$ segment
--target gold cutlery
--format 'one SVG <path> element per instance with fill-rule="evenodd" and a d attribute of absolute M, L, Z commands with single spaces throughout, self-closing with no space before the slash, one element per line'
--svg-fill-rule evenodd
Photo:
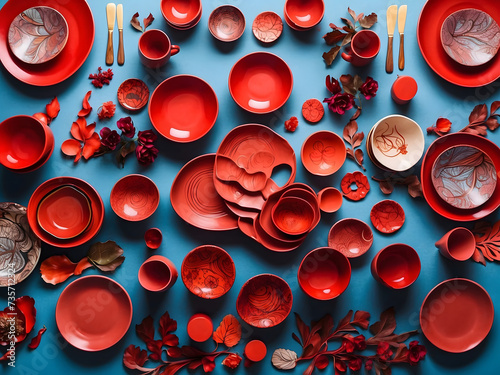
<path fill-rule="evenodd" d="M 119 33 L 119 43 L 117 57 L 117 62 L 119 65 L 123 65 L 125 60 L 124 50 L 123 37 L 123 6 L 122 4 L 118 4 L 116 9 L 117 13 L 117 25 Z"/>
<path fill-rule="evenodd" d="M 113 3 L 108 3 L 106 7 L 107 22 L 108 28 L 108 38 L 106 54 L 106 65 L 112 65 L 114 61 L 113 40 L 113 33 L 115 21 L 116 11 L 116 5 Z"/>
<path fill-rule="evenodd" d="M 388 41 L 388 47 L 386 61 L 386 73 L 393 73 L 393 38 L 396 24 L 397 14 L 397 5 L 390 5 L 387 10 L 387 19 Z"/>
<path fill-rule="evenodd" d="M 399 7 L 398 16 L 398 29 L 400 37 L 399 53 L 398 66 L 400 70 L 403 70 L 405 65 L 404 50 L 404 31 L 407 13 L 407 5 L 403 5 Z"/>

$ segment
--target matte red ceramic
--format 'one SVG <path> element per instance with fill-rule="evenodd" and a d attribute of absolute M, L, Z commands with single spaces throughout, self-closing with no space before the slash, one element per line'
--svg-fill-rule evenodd
<path fill-rule="evenodd" d="M 119 87 L 117 92 L 117 96 L 119 104 L 124 108 L 131 111 L 135 111 L 140 109 L 144 107 L 147 103 L 149 99 L 149 89 L 145 82 L 139 79 L 131 78 L 124 81 Z"/>
<path fill-rule="evenodd" d="M 213 299 L 221 297 L 229 291 L 234 283 L 236 274 L 234 263 L 230 255 L 220 247 L 212 245 L 202 245 L 190 251 L 184 259 L 181 268 L 181 273 L 182 279 L 187 289 L 194 294 L 205 299 Z"/>
<path fill-rule="evenodd" d="M 281 107 L 288 99 L 292 91 L 293 85 L 293 78 L 291 70 L 284 60 L 276 55 L 266 52 L 255 52 L 244 56 L 235 63 L 230 72 L 229 77 L 229 90 L 232 97 L 237 104 L 242 108 L 250 112 L 260 114 L 269 113 L 274 111 Z"/>
<path fill-rule="evenodd" d="M 424 5 L 421 11 L 417 27 L 417 37 L 419 46 L 422 54 L 427 63 L 433 71 L 447 81 L 460 86 L 469 87 L 479 87 L 487 85 L 500 77 L 500 59 L 497 54 L 489 63 L 476 67 L 465 66 L 458 63 L 449 57 L 442 46 L 440 37 L 441 27 L 445 19 L 454 12 L 464 9 L 473 8 L 486 12 L 495 20 L 500 20 L 500 8 L 495 0 L 457 0 L 452 2 L 437 0 L 428 0 Z"/>
<path fill-rule="evenodd" d="M 460 278 L 454 278 L 442 282 L 432 289 L 424 300 L 420 312 L 420 325 L 423 333 L 428 340 L 438 348 L 451 353 L 462 353 L 477 347 L 486 337 L 492 328 L 494 317 L 494 308 L 491 298 L 486 290 L 479 284 L 471 280 Z"/>
<path fill-rule="evenodd" d="M 473 233 L 466 228 L 461 227 L 457 227 L 448 232 L 439 240 L 434 244 L 439 250 L 442 255 L 452 260 L 463 261 L 470 259 L 474 253 L 476 248 L 476 241 Z"/>
<path fill-rule="evenodd" d="M 257 241 L 257 237 L 256 232 L 254 226 L 254 220 L 256 219 L 242 217 L 238 217 L 238 227 L 241 231 L 243 233 L 247 236 Z"/>
<path fill-rule="evenodd" d="M 195 76 L 189 75 L 177 75 L 169 78 L 159 84 L 152 94 L 148 107 L 150 120 L 157 131 L 166 138 L 173 141 L 182 143 L 194 141 L 204 136 L 214 125 L 218 115 L 219 106 L 217 97 L 211 86 L 205 81 Z"/>
<path fill-rule="evenodd" d="M 358 171 L 352 173 L 348 173 L 342 178 L 341 183 L 341 189 L 344 196 L 350 200 L 355 201 L 363 200 L 370 191 L 370 187 L 368 179 L 364 174 Z"/>
<path fill-rule="evenodd" d="M 187 324 L 187 332 L 189 336 L 193 341 L 200 342 L 204 342 L 208 340 L 212 337 L 213 333 L 213 323 L 211 318 L 207 315 L 198 313 L 193 315 L 189 320 Z"/>
<path fill-rule="evenodd" d="M 373 244 L 373 233 L 369 226 L 364 222 L 358 219 L 350 218 L 346 218 L 335 223 L 331 228 L 328 235 L 328 246 L 340 252 L 348 258 L 352 258 L 360 256 L 367 252 Z"/>
<path fill-rule="evenodd" d="M 379 251 L 372 261 L 371 266 L 371 271 L 374 278 L 387 287 L 394 289 L 402 289 L 411 285 L 418 277 L 421 269 L 421 265 L 419 257 L 416 251 L 408 245 L 400 243 L 396 243 L 385 247 Z"/>
<path fill-rule="evenodd" d="M 235 161 L 228 157 L 218 154 L 216 160 L 217 167 L 216 172 L 216 177 L 221 180 L 226 181 L 236 181 L 245 189 L 250 192 L 256 192 L 265 189 L 268 179 L 265 173 L 261 172 L 256 172 L 252 174 L 248 173 L 245 169 L 239 166 Z"/>
<path fill-rule="evenodd" d="M 343 196 L 341 192 L 337 189 L 333 187 L 326 187 L 319 192 L 318 195 L 319 208 L 326 213 L 333 213 L 337 211 L 341 208 L 343 201 Z"/>
<path fill-rule="evenodd" d="M 149 291 L 154 292 L 164 291 L 172 287 L 175 283 L 178 277 L 178 272 L 172 261 L 161 255 L 154 255 L 149 258 L 140 266 L 138 274 L 139 282 L 143 288 Z"/>
<path fill-rule="evenodd" d="M 237 298 L 236 305 L 237 311 L 239 315 L 245 322 L 254 327 L 261 328 L 269 328 L 277 325 L 287 318 L 291 311 L 293 302 L 292 291 L 284 279 L 272 274 L 261 274 L 251 278 L 243 285 Z"/>
<path fill-rule="evenodd" d="M 310 135 L 304 142 L 301 149 L 301 159 L 302 163 L 307 170 L 314 175 L 323 176 L 331 175 L 340 169 L 346 158 L 346 148 L 343 139 L 335 133 L 330 131 L 319 131 Z"/>
<path fill-rule="evenodd" d="M 204 229 L 211 230 L 228 230 L 237 228 L 237 218 L 227 207 L 224 202 L 215 189 L 213 175 L 213 170 L 215 158 L 215 154 L 206 154 L 198 157 L 190 161 L 179 171 L 172 184 L 170 192 L 170 200 L 173 208 L 180 217 L 191 225 Z"/>
<path fill-rule="evenodd" d="M 267 249 L 271 251 L 278 252 L 286 252 L 294 250 L 300 246 L 304 242 L 306 235 L 292 237 L 283 233 L 286 239 L 281 239 L 277 237 L 271 236 L 262 226 L 258 219 L 253 220 L 253 225 L 255 236 L 256 241 L 258 242 Z"/>
<path fill-rule="evenodd" d="M 488 201 L 479 207 L 471 209 L 460 209 L 450 205 L 440 198 L 433 186 L 431 179 L 432 167 L 437 157 L 448 148 L 460 145 L 469 145 L 477 148 L 485 152 L 492 160 L 497 170 L 497 174 L 500 173 L 500 150 L 498 146 L 484 137 L 461 132 L 438 137 L 429 147 L 422 160 L 421 175 L 421 181 L 424 198 L 432 209 L 439 214 L 452 220 L 459 221 L 471 221 L 481 219 L 496 210 L 500 205 L 500 189 L 498 184 L 493 194 Z"/>
<path fill-rule="evenodd" d="M 317 123 L 323 118 L 324 114 L 324 108 L 322 102 L 314 98 L 312 98 L 305 101 L 302 106 L 301 112 L 305 120 L 311 123 Z"/>
<path fill-rule="evenodd" d="M 162 30 L 156 29 L 150 29 L 141 34 L 138 45 L 140 61 L 147 67 L 153 69 L 159 68 L 167 63 L 171 56 L 176 55 L 180 50 L 179 46 L 171 44 L 170 38 Z"/>
<path fill-rule="evenodd" d="M 161 0 L 161 11 L 163 16 L 169 25 L 186 28 L 194 26 L 198 22 L 202 12 L 202 0 Z"/>
<path fill-rule="evenodd" d="M 0 202 L 0 226 L 1 230 L 0 239 L 2 246 L 0 246 L 0 259 L 7 259 L 10 261 L 0 262 L 0 287 L 11 287 L 21 282 L 27 278 L 35 268 L 39 260 L 41 252 L 41 241 L 34 233 L 30 227 L 27 219 L 26 208 L 16 203 L 6 202 Z"/>
<path fill-rule="evenodd" d="M 208 19 L 208 28 L 211 34 L 217 39 L 224 42 L 230 42 L 239 39 L 245 30 L 245 18 L 242 12 L 236 7 L 232 5 L 221 5 L 213 10 Z"/>
<path fill-rule="evenodd" d="M 61 334 L 70 344 L 78 349 L 91 352 L 99 351 L 109 348 L 117 343 L 127 332 L 131 323 L 133 312 L 132 302 L 126 290 L 117 282 L 107 277 L 95 275 L 81 277 L 72 282 L 62 291 L 56 306 L 55 317 L 58 328 Z"/>
<path fill-rule="evenodd" d="M 224 201 L 224 202 L 228 209 L 238 217 L 254 219 L 259 215 L 260 210 L 257 210 L 248 208 L 244 208 L 234 203 L 226 201 Z"/>
<path fill-rule="evenodd" d="M 58 56 L 47 64 L 26 64 L 19 61 L 10 50 L 8 43 L 8 33 L 10 22 L 2 22 L 0 26 L 0 60 L 9 73 L 22 82 L 37 86 L 47 86 L 56 84 L 65 80 L 78 70 L 85 61 L 91 50 L 93 45 L 95 33 L 94 21 L 91 9 L 85 0 L 58 1 L 40 0 L 27 0 L 23 1 L 9 1 L 0 9 L 0 19 L 5 20 L 12 20 L 19 14 L 30 7 L 47 5 L 60 12 L 67 22 L 69 30 L 66 46 Z"/>
<path fill-rule="evenodd" d="M 40 227 L 48 233 L 57 238 L 64 239 L 70 239 L 82 234 L 90 224 L 92 218 L 91 203 L 88 197 L 80 190 L 70 185 L 66 185 L 54 190 L 41 200 L 38 206 L 37 213 L 37 220 Z"/>
<path fill-rule="evenodd" d="M 323 18 L 325 10 L 325 5 L 323 0 L 286 0 L 285 5 L 285 9 L 284 11 L 286 16 L 291 22 L 299 28 L 308 29 L 312 28 L 318 24 Z"/>
<path fill-rule="evenodd" d="M 238 182 L 232 181 L 224 181 L 216 177 L 216 171 L 213 180 L 214 185 L 217 192 L 223 200 L 233 203 L 244 209 L 255 210 L 261 210 L 261 209 L 265 202 L 265 198 L 261 192 L 250 192 L 243 188 Z"/>
<path fill-rule="evenodd" d="M 265 343 L 260 340 L 250 340 L 245 346 L 244 350 L 244 354 L 246 358 L 253 362 L 258 362 L 263 360 L 266 356 L 267 352 L 267 348 Z"/>
<path fill-rule="evenodd" d="M 157 228 L 151 228 L 146 231 L 144 236 L 145 242 L 147 247 L 151 249 L 157 249 L 160 247 L 163 237 L 161 230 Z"/>
<path fill-rule="evenodd" d="M 37 168 L 46 162 L 50 157 L 52 153 L 54 145 L 54 137 L 51 129 L 32 116 L 20 115 L 16 115 L 8 118 L 0 123 L 0 163 L 9 169 L 21 172 L 30 171 Z"/>
<path fill-rule="evenodd" d="M 133 221 L 141 221 L 151 216 L 155 211 L 159 204 L 160 198 L 159 191 L 155 183 L 149 178 L 143 175 L 137 174 L 133 174 L 123 177 L 117 181 L 111 190 L 110 199 L 111 207 L 116 214 L 124 220 Z"/>
<path fill-rule="evenodd" d="M 341 55 L 342 58 L 355 66 L 365 66 L 375 59 L 380 50 L 380 39 L 374 31 L 370 30 L 359 30 L 352 38 L 351 43 Z"/>
<path fill-rule="evenodd" d="M 50 245 L 61 248 L 69 248 L 81 245 L 93 238 L 99 231 L 102 225 L 104 218 L 104 204 L 99 194 L 90 184 L 83 180 L 73 177 L 56 177 L 43 182 L 33 193 L 30 198 L 27 209 L 27 215 L 30 226 L 35 234 L 44 242 Z M 43 230 L 38 223 L 37 216 L 38 207 L 41 200 L 48 194 L 61 187 L 67 185 L 72 186 L 80 190 L 87 196 L 91 203 L 92 219 L 90 225 L 79 235 L 70 239 L 59 239 L 51 235 Z"/>
<path fill-rule="evenodd" d="M 349 261 L 345 255 L 338 251 L 328 247 L 323 247 L 312 250 L 304 257 L 299 267 L 297 276 L 300 287 L 307 295 L 315 299 L 322 300 L 329 300 L 337 297 L 344 292 L 349 284 L 351 276 L 351 266 Z"/>
<path fill-rule="evenodd" d="M 398 76 L 398 77 L 393 84 L 391 88 L 391 95 L 393 100 L 398 104 L 403 105 L 409 103 L 414 97 L 417 93 L 418 87 L 416 80 L 412 77 L 408 76 Z"/>
<path fill-rule="evenodd" d="M 405 219 L 405 214 L 403 208 L 396 201 L 390 200 L 382 200 L 373 206 L 370 212 L 370 218 L 373 225 L 377 230 L 383 233 L 393 233 L 400 229 L 404 223 Z"/>
<path fill-rule="evenodd" d="M 253 22 L 252 26 L 252 30 L 254 35 L 260 42 L 265 43 L 271 43 L 277 40 L 280 36 L 282 32 L 283 28 L 283 23 L 279 15 L 274 12 L 270 11 L 266 11 L 257 15 Z"/>
<path fill-rule="evenodd" d="M 297 197 L 282 197 L 273 208 L 272 213 L 272 219 L 277 228 L 289 235 L 300 235 L 308 232 L 313 225 L 314 221 L 314 215 L 315 215 L 313 207 L 305 200 Z"/>
<path fill-rule="evenodd" d="M 313 209 L 314 213 L 314 218 L 310 230 L 314 229 L 319 222 L 321 217 L 321 214 L 319 206 L 319 202 L 318 197 L 312 188 L 305 184 L 298 183 L 294 183 L 289 185 L 281 191 L 282 195 L 281 194 L 282 198 L 289 197 L 295 197 L 300 198 L 306 201 L 310 204 Z"/>

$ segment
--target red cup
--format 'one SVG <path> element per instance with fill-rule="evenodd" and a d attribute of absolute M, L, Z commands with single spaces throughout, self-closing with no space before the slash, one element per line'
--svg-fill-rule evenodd
<path fill-rule="evenodd" d="M 157 249 L 160 247 L 162 240 L 162 233 L 160 229 L 156 228 L 149 228 L 145 233 L 145 237 L 144 235 L 145 242 L 148 248 L 153 249 Z"/>
<path fill-rule="evenodd" d="M 399 76 L 395 81 L 392 86 L 391 91 L 391 95 L 394 101 L 398 104 L 402 105 L 408 103 L 416 95 L 418 88 L 417 83 L 415 79 L 409 76 Z"/>
<path fill-rule="evenodd" d="M 342 58 L 355 66 L 363 66 L 368 64 L 378 55 L 380 48 L 380 40 L 378 36 L 374 31 L 368 30 L 361 30 L 354 35 L 351 41 L 351 45 L 341 54 Z"/>
<path fill-rule="evenodd" d="M 448 232 L 439 240 L 435 244 L 435 245 L 443 256 L 453 260 L 462 261 L 468 260 L 474 253 L 476 246 L 476 242 L 473 233 L 466 228 L 461 227 L 457 227 Z"/>
<path fill-rule="evenodd" d="M 140 60 L 146 67 L 153 68 L 158 68 L 166 64 L 170 58 L 180 51 L 180 47 L 176 45 L 172 45 L 170 39 L 163 31 L 156 29 L 152 29 L 144 32 L 139 39 L 139 44 L 138 42 Z"/>
<path fill-rule="evenodd" d="M 167 290 L 175 284 L 178 276 L 178 272 L 173 262 L 165 257 L 158 255 L 154 255 L 146 260 L 141 266 L 138 273 L 139 281 L 142 287 L 149 291 L 155 292 Z"/>
<path fill-rule="evenodd" d="M 213 324 L 211 319 L 208 315 L 198 313 L 192 316 L 189 320 L 187 326 L 187 333 L 191 339 L 197 342 L 204 342 L 211 338 L 213 333 Z"/>
<path fill-rule="evenodd" d="M 394 289 L 402 289 L 411 285 L 418 277 L 421 269 L 421 265 L 419 257 L 417 253 L 413 248 L 405 244 L 397 243 L 388 246 L 379 251 L 372 261 L 371 266 L 371 271 L 374 278 L 387 287 Z"/>

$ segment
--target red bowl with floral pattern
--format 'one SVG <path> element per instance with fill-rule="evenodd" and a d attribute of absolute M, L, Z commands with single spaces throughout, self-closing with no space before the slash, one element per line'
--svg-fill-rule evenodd
<path fill-rule="evenodd" d="M 333 174 L 341 168 L 346 158 L 346 148 L 343 139 L 335 133 L 330 131 L 319 131 L 310 135 L 304 142 L 301 149 L 301 160 L 303 165 L 312 174 L 320 176 L 327 176 Z"/>

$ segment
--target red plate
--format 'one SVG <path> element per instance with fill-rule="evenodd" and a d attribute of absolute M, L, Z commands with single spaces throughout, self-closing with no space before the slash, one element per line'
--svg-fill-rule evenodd
<path fill-rule="evenodd" d="M 494 317 L 494 307 L 490 296 L 482 286 L 471 280 L 459 278 L 443 281 L 431 290 L 424 300 L 420 312 L 420 325 L 425 336 L 435 346 L 445 351 L 455 353 L 461 353 L 472 349 L 481 343 L 488 334 L 492 326 Z"/>
<path fill-rule="evenodd" d="M 498 54 L 486 64 L 475 67 L 464 66 L 456 62 L 447 55 L 441 43 L 441 27 L 445 19 L 451 14 L 462 9 L 473 8 L 486 12 L 498 23 L 500 23 L 500 8 L 496 0 L 456 0 L 452 2 L 439 0 L 428 0 L 422 9 L 417 28 L 417 36 L 420 49 L 424 58 L 428 64 L 436 73 L 449 82 L 460 86 L 469 87 L 477 87 L 486 85 L 494 81 L 500 77 L 500 56 Z"/>
<path fill-rule="evenodd" d="M 58 328 L 62 335 L 70 344 L 79 349 L 92 352 L 106 349 L 117 343 L 126 333 L 131 323 L 133 309 L 131 300 L 126 290 L 117 282 L 107 277 L 93 275 L 79 278 L 68 285 L 61 294 L 56 306 L 56 321 Z"/>
<path fill-rule="evenodd" d="M 400 204 L 395 201 L 391 200 L 384 200 L 375 204 L 372 208 L 370 212 L 370 218 L 373 225 L 376 229 L 383 233 L 393 233 L 400 229 L 404 223 L 405 219 L 405 214 L 403 209 Z"/>
<path fill-rule="evenodd" d="M 131 78 L 124 81 L 119 87 L 117 92 L 117 96 L 119 104 L 126 109 L 133 111 L 139 110 L 144 107 L 147 103 L 149 99 L 149 89 L 145 82 L 139 79 Z"/>
<path fill-rule="evenodd" d="M 5 21 L 0 24 L 0 59 L 5 67 L 14 77 L 23 82 L 37 86 L 47 86 L 56 84 L 65 80 L 77 71 L 85 61 L 91 50 L 93 45 L 95 32 L 93 15 L 89 6 L 85 0 L 58 1 L 50 0 L 26 0 L 22 1 L 8 1 L 0 11 L 0 18 Z M 62 14 L 68 24 L 69 32 L 68 40 L 65 47 L 58 56 L 46 64 L 35 65 L 23 63 L 14 56 L 8 45 L 8 31 L 10 23 L 19 13 L 33 6 L 48 6 L 54 8 Z"/>

